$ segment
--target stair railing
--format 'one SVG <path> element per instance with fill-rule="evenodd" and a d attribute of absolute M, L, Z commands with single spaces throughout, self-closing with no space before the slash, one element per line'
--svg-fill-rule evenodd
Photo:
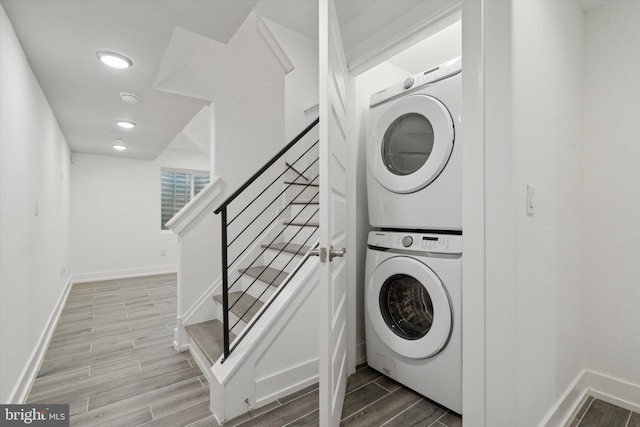
<path fill-rule="evenodd" d="M 316 119 L 254 174 L 215 209 L 213 213 L 221 215 L 222 301 L 223 344 L 224 350 L 222 362 L 226 360 L 309 257 L 308 250 L 312 249 L 308 242 L 318 244 L 313 240 L 319 225 L 311 222 L 320 209 L 315 210 L 306 220 L 295 221 L 303 212 L 310 213 L 309 206 L 317 204 L 319 190 L 306 199 L 311 189 L 316 187 L 317 173 L 310 179 L 305 174 L 313 174 L 318 168 L 319 158 L 317 152 L 319 140 L 315 138 L 305 138 L 320 122 Z M 242 279 L 272 245 L 277 242 L 283 245 L 265 267 L 262 274 L 256 276 L 234 301 L 230 302 L 230 291 L 242 283 Z M 231 325 L 229 315 L 259 279 L 267 285 L 250 305 L 237 314 L 238 319 Z M 303 152 L 292 162 L 285 162 L 283 171 L 266 184 L 261 180 L 270 174 L 277 174 L 278 161 L 295 147 L 302 148 Z M 239 261 L 243 261 L 258 244 L 262 244 L 262 250 L 243 268 L 238 270 L 240 274 L 230 284 L 230 269 L 239 267 Z M 272 231 L 284 212 L 291 208 L 294 204 L 300 206 L 299 212 L 284 225 L 274 236 Z M 277 259 L 286 263 L 279 274 L 268 281 L 260 277 Z M 282 280 L 274 293 L 252 317 L 250 313 L 270 287 Z M 247 325 L 231 344 L 231 335 L 242 321 L 247 321 Z M 284 271 L 298 255 L 304 255 L 288 276 Z M 299 228 L 287 242 L 286 240 L 287 230 L 294 225 Z M 289 170 L 296 176 L 283 184 L 283 178 Z M 245 203 L 237 208 L 237 213 L 230 213 L 234 203 Z M 284 200 L 287 194 L 291 197 L 279 207 L 276 202 Z M 238 231 L 234 233 L 229 227 L 234 223 Z M 254 237 L 248 236 L 248 229 L 256 233 Z M 242 196 L 247 196 L 251 200 L 242 202 Z M 277 191 L 276 185 L 283 185 L 282 191 Z M 230 250 L 233 246 L 235 254 L 230 257 Z M 251 210 L 258 210 L 257 214 L 253 215 Z M 294 239 L 301 243 L 297 244 L 291 243 Z M 307 236 L 303 230 L 311 231 Z"/>

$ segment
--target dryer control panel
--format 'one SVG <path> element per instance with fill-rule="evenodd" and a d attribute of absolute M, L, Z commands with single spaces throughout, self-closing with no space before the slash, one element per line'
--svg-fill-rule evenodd
<path fill-rule="evenodd" d="M 412 91 L 426 85 L 436 83 L 447 78 L 455 75 L 461 72 L 461 56 L 447 62 L 406 79 L 370 96 L 370 107 L 374 107 L 380 104 L 396 97 L 404 93 Z"/>
<path fill-rule="evenodd" d="M 462 254 L 462 236 L 458 235 L 427 233 L 420 233 L 408 231 L 404 232 L 373 231 L 369 233 L 368 241 L 368 245 L 386 249 L 397 249 L 410 251 L 457 254 Z"/>

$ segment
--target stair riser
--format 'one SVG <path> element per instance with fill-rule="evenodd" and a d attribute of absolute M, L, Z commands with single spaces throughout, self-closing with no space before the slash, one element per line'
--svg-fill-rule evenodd
<path fill-rule="evenodd" d="M 301 253 L 297 255 L 287 252 L 283 252 L 278 255 L 278 252 L 274 250 L 266 250 L 263 256 L 264 262 L 263 264 L 279 270 L 283 270 L 289 273 L 293 270 L 298 263 L 304 254 L 301 250 Z"/>
<path fill-rule="evenodd" d="M 196 363 L 209 382 L 211 379 L 211 364 L 204 353 L 197 344 L 191 336 L 189 336 L 189 351 Z"/>
<path fill-rule="evenodd" d="M 257 280 L 252 284 L 255 278 L 243 276 L 240 280 L 242 285 L 242 289 L 255 298 L 265 302 L 272 296 L 276 289 L 274 286 L 271 286 L 259 280 Z M 261 295 L 264 291 L 264 293 L 261 297 Z"/>
<path fill-rule="evenodd" d="M 290 169 L 285 172 L 283 181 L 290 182 L 294 181 L 297 182 L 302 182 L 307 183 L 308 181 L 298 175 L 298 173 L 294 172 L 294 171 Z"/>
<path fill-rule="evenodd" d="M 286 228 L 283 234 L 285 237 L 285 241 L 298 244 L 304 244 L 309 245 L 313 244 L 316 239 L 318 234 L 317 231 L 318 229 L 314 227 L 303 227 L 295 226 L 291 225 Z M 294 238 L 294 236 L 300 229 L 300 231 Z M 311 238 L 307 240 L 308 237 L 313 234 Z"/>
<path fill-rule="evenodd" d="M 305 187 L 296 185 L 293 185 L 288 188 L 286 192 L 287 196 L 286 200 L 288 202 L 292 200 L 303 200 L 318 199 L 318 194 L 319 188 L 314 186 Z"/>
<path fill-rule="evenodd" d="M 318 145 L 310 149 L 311 143 L 304 143 L 295 146 L 286 154 L 286 161 L 296 169 L 310 179 L 318 175 L 319 166 L 319 162 L 318 158 L 319 154 Z"/>
<path fill-rule="evenodd" d="M 234 335 L 238 336 L 246 326 L 247 324 L 246 322 L 241 320 L 231 331 Z M 223 323 L 223 312 L 222 305 L 216 302 L 217 308 L 217 316 L 219 321 Z M 235 324 L 238 320 L 238 316 L 229 311 L 229 319 L 230 325 Z"/>
<path fill-rule="evenodd" d="M 289 219 L 295 218 L 295 221 L 298 222 L 302 221 L 303 222 L 310 218 L 317 223 L 319 215 L 319 205 L 315 204 L 311 204 L 309 205 L 291 205 L 290 208 L 291 210 Z"/>

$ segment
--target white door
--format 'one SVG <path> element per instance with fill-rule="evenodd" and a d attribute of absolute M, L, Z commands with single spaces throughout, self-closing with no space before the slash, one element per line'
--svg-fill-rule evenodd
<path fill-rule="evenodd" d="M 320 129 L 320 248 L 340 250 L 346 247 L 347 204 L 346 200 L 347 106 L 348 72 L 335 9 L 334 0 L 319 0 L 319 69 L 320 83 L 319 99 Z M 346 257 L 329 257 L 320 266 L 320 285 L 321 289 L 320 314 L 320 426 L 339 426 L 347 380 L 347 278 Z"/>

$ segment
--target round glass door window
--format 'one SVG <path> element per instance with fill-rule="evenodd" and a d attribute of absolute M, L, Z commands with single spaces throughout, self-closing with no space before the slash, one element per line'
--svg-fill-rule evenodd
<path fill-rule="evenodd" d="M 381 288 L 379 296 L 379 302 L 382 316 L 390 330 L 403 339 L 416 340 L 425 336 L 431 328 L 434 318 L 433 303 L 426 289 L 418 280 L 411 276 L 403 274 L 399 274 L 389 277 Z"/>
<path fill-rule="evenodd" d="M 420 114 L 416 113 L 409 113 L 401 116 L 394 120 L 385 132 L 382 143 L 382 154 L 383 162 L 388 170 L 395 175 L 404 176 L 412 174 L 421 168 L 427 161 L 433 149 L 434 143 L 434 132 L 432 124 L 427 118 Z"/>

